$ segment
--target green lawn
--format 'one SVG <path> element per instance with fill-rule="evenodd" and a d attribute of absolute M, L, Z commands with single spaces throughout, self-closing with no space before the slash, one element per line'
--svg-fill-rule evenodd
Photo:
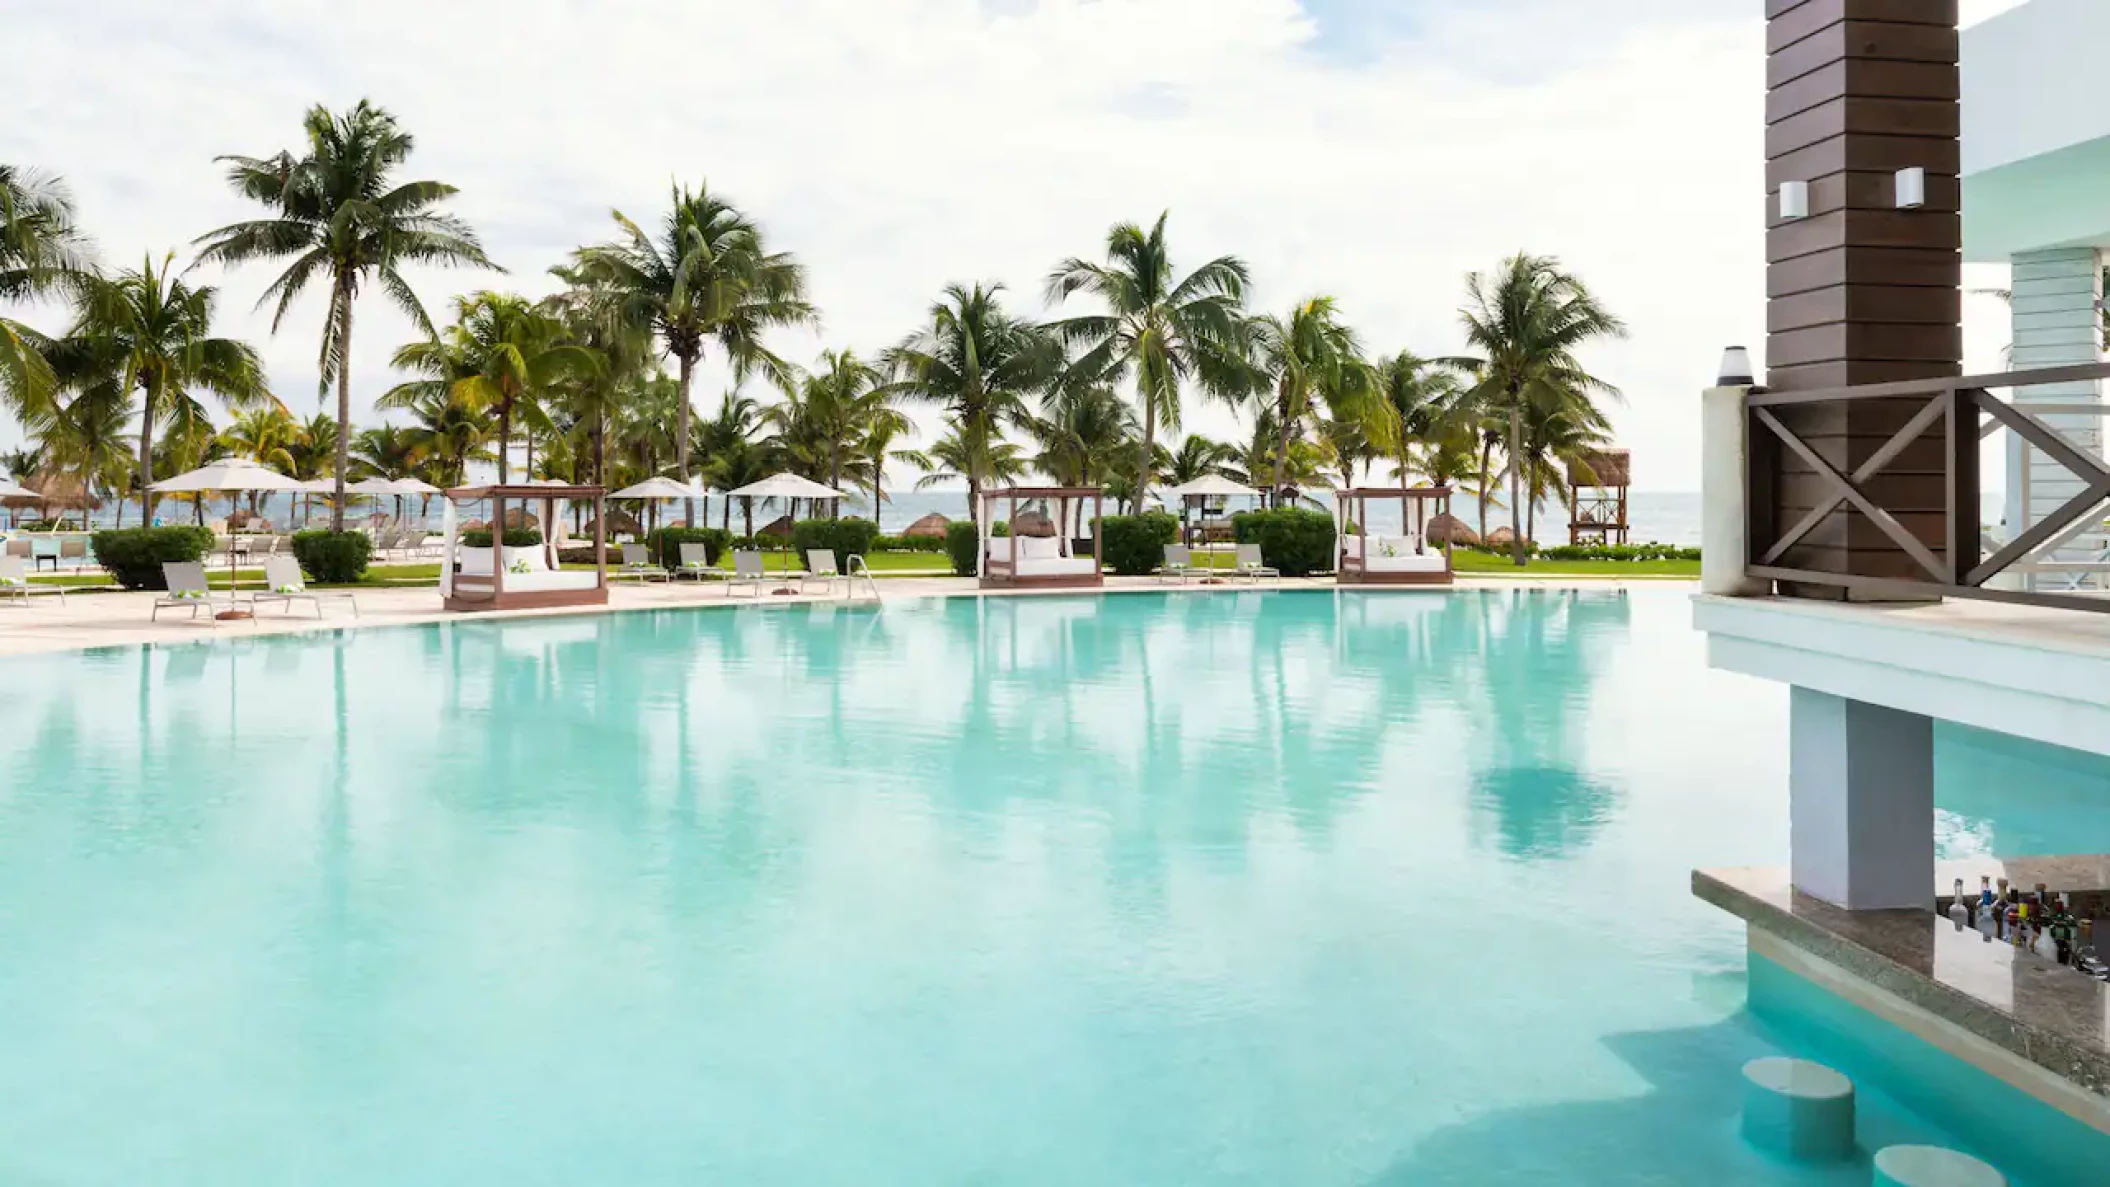
<path fill-rule="evenodd" d="M 1676 560 L 1650 561 L 1556 561 L 1533 559 L 1523 568 L 1516 567 L 1510 559 L 1473 551 L 1461 550 L 1454 553 L 1453 567 L 1458 574 L 1520 578 L 1581 576 L 1622 579 L 1698 579 L 1701 562 Z"/>

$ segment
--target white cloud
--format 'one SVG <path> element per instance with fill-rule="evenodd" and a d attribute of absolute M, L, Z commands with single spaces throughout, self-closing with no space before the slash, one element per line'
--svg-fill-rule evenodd
<path fill-rule="evenodd" d="M 1402 40 L 1340 52 L 1321 23 L 1293 0 L 776 0 L 763 6 L 687 0 L 594 4 L 578 0 L 366 0 L 353 15 L 318 0 L 103 0 L 95 5 L 17 0 L 7 17 L 19 107 L 0 130 L 0 156 L 66 174 L 107 259 L 123 263 L 252 213 L 224 187 L 212 156 L 289 146 L 305 106 L 374 97 L 419 136 L 412 172 L 461 185 L 459 205 L 512 276 L 436 274 L 419 285 L 433 307 L 461 288 L 508 285 L 539 293 L 569 247 L 607 235 L 609 207 L 653 217 L 670 182 L 707 177 L 762 219 L 778 244 L 805 259 L 827 321 L 823 336 L 787 335 L 779 347 L 804 360 L 824 342 L 873 352 L 903 335 L 948 280 L 1003 279 L 1028 309 L 1056 259 L 1094 251 L 1107 225 L 1172 209 L 1173 246 L 1186 263 L 1234 251 L 1254 265 L 1263 306 L 1332 291 L 1373 348 L 1453 352 L 1463 274 L 1519 249 L 1556 253 L 1593 283 L 1635 332 L 1590 360 L 1630 396 L 1616 420 L 1647 487 L 1694 489 L 1695 395 L 1725 342 L 1762 340 L 1761 24 L 1746 3 L 1621 0 L 1587 6 L 1538 0 L 1428 5 L 1401 25 Z M 249 307 L 272 274 L 253 267 L 222 278 L 227 327 L 260 343 L 281 393 L 298 407 L 312 398 L 318 307 L 301 308 L 276 338 Z M 410 329 L 372 298 L 361 304 L 354 396 L 363 405 L 390 383 L 385 359 Z M 1196 412 L 1189 427 L 1230 436 L 1224 413 Z M 699 380 L 705 405 L 725 378 L 713 368 Z"/>

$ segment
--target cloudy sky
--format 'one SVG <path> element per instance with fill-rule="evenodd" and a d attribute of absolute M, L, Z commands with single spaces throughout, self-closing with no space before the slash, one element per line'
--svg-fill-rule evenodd
<path fill-rule="evenodd" d="M 1632 325 L 1631 340 L 1595 351 L 1590 364 L 1626 392 L 1617 435 L 1637 452 L 1637 483 L 1656 490 L 1695 490 L 1696 401 L 1723 344 L 1762 342 L 1762 25 L 1759 0 L 566 0 L 7 0 L 11 108 L 0 124 L 0 158 L 64 175 L 106 262 L 126 265 L 256 212 L 226 189 L 214 156 L 291 147 L 305 107 L 371 98 L 394 111 L 419 139 L 410 174 L 458 184 L 457 206 L 510 275 L 434 273 L 418 283 L 435 312 L 464 289 L 509 286 L 539 295 L 570 248 L 609 235 L 611 208 L 654 219 L 672 182 L 707 179 L 761 220 L 777 246 L 803 258 L 826 322 L 818 334 L 784 334 L 776 347 L 803 363 L 825 345 L 873 353 L 906 334 L 948 281 L 1004 281 L 1020 309 L 1039 313 L 1041 280 L 1060 257 L 1096 253 L 1108 225 L 1167 211 L 1178 265 L 1235 252 L 1252 264 L 1262 308 L 1331 292 L 1374 351 L 1455 352 L 1463 277 L 1519 249 L 1558 255 Z M 260 266 L 219 275 L 225 328 L 260 345 L 280 396 L 299 413 L 314 406 L 319 303 L 298 310 L 274 337 L 253 304 L 274 273 Z M 368 299 L 356 328 L 355 403 L 363 407 L 393 382 L 386 359 L 412 332 L 407 320 Z M 1976 360 L 1997 363 L 2002 314 L 1981 298 L 1968 311 Z M 1188 428 L 1225 437 L 1238 432 L 1226 412 L 1196 409 Z M 716 367 L 699 377 L 699 404 L 714 405 L 727 380 Z M 2014 0 L 1964 0 L 1970 20 L 2013 6 Z"/>

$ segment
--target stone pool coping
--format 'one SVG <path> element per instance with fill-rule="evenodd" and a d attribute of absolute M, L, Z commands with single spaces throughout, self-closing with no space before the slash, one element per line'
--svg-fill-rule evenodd
<path fill-rule="evenodd" d="M 1961 1033 L 1964 1048 L 1978 1040 L 2088 1094 L 2079 1104 L 2089 1124 L 2110 1129 L 2110 986 L 2028 952 L 1986 938 L 1926 909 L 1847 911 L 1793 889 L 1784 867 L 1694 869 L 1691 889 L 1697 897 L 1747 921 L 1752 951 L 1770 955 L 1781 947 L 1810 955 Z M 1938 862 L 1937 881 L 1945 895 L 1958 876 L 1974 891 L 1981 873 L 2029 887 L 2040 881 L 2055 891 L 2101 890 L 2110 887 L 2110 855 L 2073 856 Z M 2075 1101 L 2055 1102 L 2074 1113 Z M 1891 1018 L 1919 1031 L 1909 1019 Z M 1942 1035 L 1921 1034 L 1941 1044 Z"/>
<path fill-rule="evenodd" d="M 309 616 L 306 607 L 284 616 L 274 609 L 250 621 L 215 625 L 166 613 L 158 623 L 148 621 L 155 594 L 144 592 L 85 593 L 62 601 L 53 595 L 0 603 L 0 656 L 56 653 L 107 647 L 203 642 L 260 635 L 437 623 L 574 616 L 704 607 L 768 607 L 797 604 L 871 605 L 869 598 L 850 600 L 818 594 L 730 598 L 721 583 L 613 583 L 608 605 L 463 614 L 443 611 L 435 586 L 355 590 L 360 616 L 356 621 L 340 606 L 327 606 L 321 621 Z M 1353 596 L 1430 597 L 1495 590 L 1586 591 L 1696 587 L 1696 583 L 1672 579 L 1538 578 L 1463 578 L 1453 587 L 1357 587 Z M 944 577 L 880 578 L 881 597 L 889 601 L 944 597 L 1037 597 L 1091 594 L 1089 590 L 981 590 L 973 578 Z M 1160 592 L 1203 596 L 1277 590 L 1329 591 L 1338 588 L 1330 578 L 1176 585 L 1149 578 L 1108 577 L 1103 593 Z"/>

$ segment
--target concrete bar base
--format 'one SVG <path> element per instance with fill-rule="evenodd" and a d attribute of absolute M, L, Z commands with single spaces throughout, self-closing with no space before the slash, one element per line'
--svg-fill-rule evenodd
<path fill-rule="evenodd" d="M 1854 1148 L 1855 1123 L 1854 1088 L 1849 1078 L 1821 1064 L 1792 1058 L 1772 1057 L 1752 1060 L 1743 1067 L 1744 1088 L 1743 1135 L 1752 1145 L 1777 1155 L 1813 1162 L 1838 1161 L 1850 1157 Z"/>
<path fill-rule="evenodd" d="M 1932 1146 L 1901 1145 L 1883 1148 L 1874 1158 L 1874 1187 L 2006 1187 L 2006 1178 L 1985 1162 L 1959 1152 Z"/>
<path fill-rule="evenodd" d="M 1934 880 L 1933 737 L 1930 717 L 1795 686 L 1790 693 L 1790 820 L 1793 883 L 1800 891 L 1849 910 L 1931 907 Z"/>

